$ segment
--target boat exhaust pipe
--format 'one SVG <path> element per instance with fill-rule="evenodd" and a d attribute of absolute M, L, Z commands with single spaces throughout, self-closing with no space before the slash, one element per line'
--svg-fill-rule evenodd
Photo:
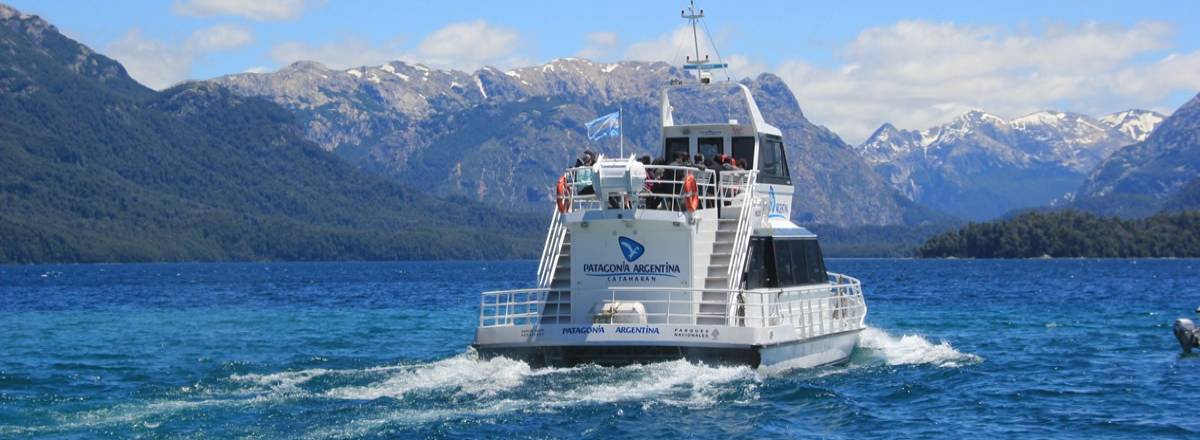
<path fill-rule="evenodd" d="M 1190 353 L 1193 348 L 1200 348 L 1200 331 L 1190 319 L 1180 318 L 1174 322 L 1173 331 L 1180 344 L 1183 351 L 1186 354 Z"/>

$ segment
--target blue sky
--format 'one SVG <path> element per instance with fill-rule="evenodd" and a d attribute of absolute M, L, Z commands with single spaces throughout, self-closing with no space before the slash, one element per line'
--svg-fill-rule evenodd
<path fill-rule="evenodd" d="M 773 72 L 789 83 L 810 119 L 830 127 L 854 143 L 888 120 L 903 128 L 926 128 L 974 108 L 1011 118 L 1046 108 L 1097 114 L 1138 107 L 1168 112 L 1200 91 L 1200 8 L 1189 1 L 1006 1 L 1001 4 L 963 1 L 888 2 L 703 1 L 708 27 L 736 77 Z M 393 2 L 346 0 L 262 0 L 247 2 L 229 0 L 119 1 L 97 8 L 97 2 L 69 0 L 44 1 L 6 0 L 23 12 L 41 15 L 70 36 L 123 62 L 136 79 L 158 89 L 180 81 L 248 71 L 271 71 L 298 59 L 313 59 L 336 68 L 378 64 L 395 59 L 469 71 L 486 64 L 504 68 L 541 63 L 555 58 L 581 55 L 598 60 L 655 59 L 677 62 L 686 49 L 678 13 L 684 2 L 609 1 L 605 2 L 517 1 L 507 2 Z"/>

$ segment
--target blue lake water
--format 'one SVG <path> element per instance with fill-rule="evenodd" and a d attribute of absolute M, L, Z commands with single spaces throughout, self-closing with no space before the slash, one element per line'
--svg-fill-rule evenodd
<path fill-rule="evenodd" d="M 862 344 L 848 365 L 767 374 L 744 367 L 712 367 L 679 362 L 620 368 L 533 369 L 510 360 L 477 361 L 470 352 L 480 290 L 528 287 L 536 262 L 461 262 L 0 266 L 0 438 L 183 437 L 334 438 L 346 437 L 731 438 L 792 437 L 841 438 L 1200 438 L 1200 356 L 1183 357 L 1170 331 L 1171 322 L 1200 306 L 1200 260 L 911 261 L 907 260 L 830 260 L 829 269 L 862 278 L 870 310 Z"/>

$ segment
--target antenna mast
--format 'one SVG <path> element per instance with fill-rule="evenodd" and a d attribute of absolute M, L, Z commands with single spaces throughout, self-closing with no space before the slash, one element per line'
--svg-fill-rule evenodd
<path fill-rule="evenodd" d="M 693 31 L 693 39 L 695 50 L 695 60 L 688 56 L 684 68 L 686 70 L 697 70 L 697 76 L 700 83 L 707 84 L 711 82 L 711 75 L 707 73 L 707 70 L 718 68 L 727 68 L 727 64 L 723 63 L 708 63 L 709 59 L 707 53 L 702 61 L 700 57 L 697 27 L 697 22 L 704 17 L 704 12 L 702 8 L 697 12 L 695 7 L 694 0 L 690 0 L 688 8 L 685 12 L 681 10 L 681 18 L 688 20 Z"/>

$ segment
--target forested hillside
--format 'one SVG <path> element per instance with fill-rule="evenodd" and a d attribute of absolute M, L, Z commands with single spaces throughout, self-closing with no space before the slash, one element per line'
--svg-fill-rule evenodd
<path fill-rule="evenodd" d="M 918 255 L 926 258 L 949 257 L 972 258 L 1034 258 L 1047 256 L 1056 258 L 1089 257 L 1097 258 L 1164 257 L 1200 257 L 1200 211 L 1165 213 L 1141 219 L 1130 220 L 1113 217 L 1102 217 L 1076 211 L 1030 212 L 1008 220 L 986 223 L 972 223 L 956 231 L 941 234 L 930 239 L 918 249 Z"/>
<path fill-rule="evenodd" d="M 0 263 L 126 261 L 502 258 L 534 255 L 540 243 L 542 217 L 499 213 L 467 200 L 444 201 L 364 173 L 307 140 L 291 113 L 266 100 L 239 96 L 213 84 L 188 84 L 157 93 L 134 82 L 119 64 L 67 38 L 43 20 L 8 10 L 0 20 L 0 169 Z"/>

